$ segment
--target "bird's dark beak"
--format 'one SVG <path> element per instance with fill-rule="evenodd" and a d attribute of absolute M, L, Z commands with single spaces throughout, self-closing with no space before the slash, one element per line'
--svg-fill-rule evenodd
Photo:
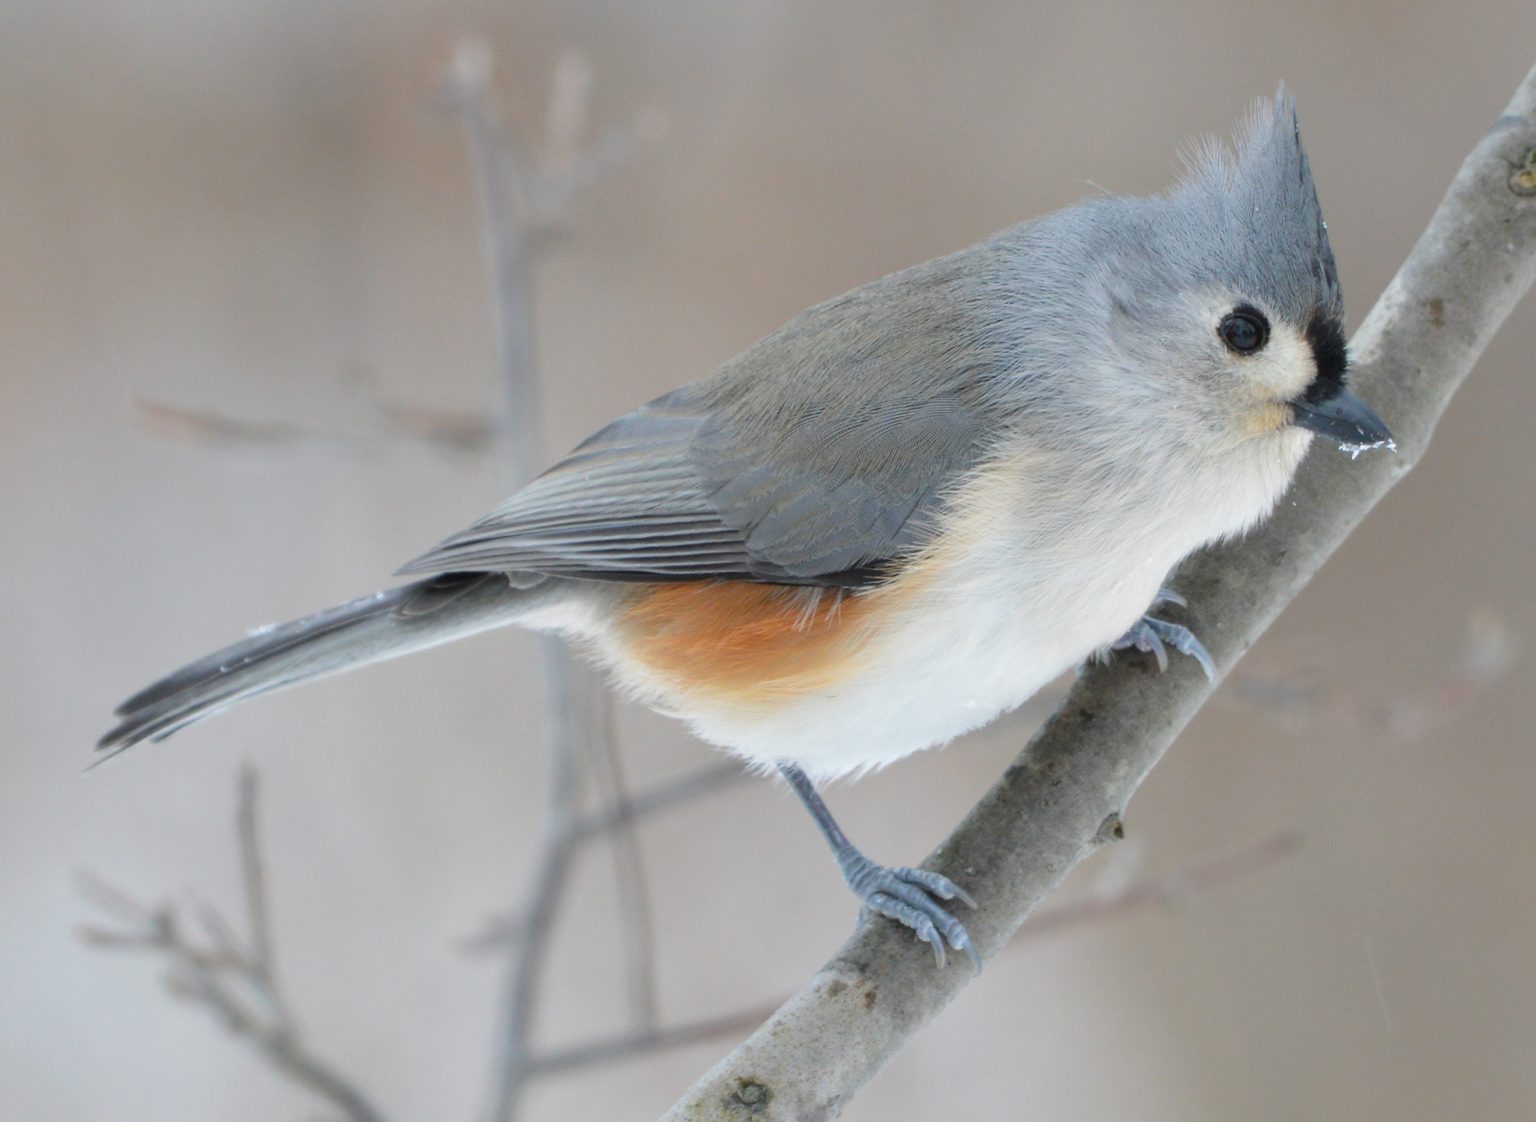
<path fill-rule="evenodd" d="M 1293 423 L 1337 442 L 1342 449 L 1354 455 L 1366 450 L 1385 446 L 1395 451 L 1393 439 L 1385 424 L 1365 402 L 1345 388 L 1348 359 L 1345 334 L 1339 316 L 1319 307 L 1308 323 L 1306 333 L 1316 368 L 1316 377 L 1306 391 L 1290 402 Z"/>
<path fill-rule="evenodd" d="M 1358 396 L 1341 387 L 1335 393 L 1321 400 L 1311 401 L 1305 396 L 1292 400 L 1293 423 L 1337 442 L 1345 451 L 1356 452 L 1384 446 L 1395 447 L 1392 435 L 1380 417 Z"/>

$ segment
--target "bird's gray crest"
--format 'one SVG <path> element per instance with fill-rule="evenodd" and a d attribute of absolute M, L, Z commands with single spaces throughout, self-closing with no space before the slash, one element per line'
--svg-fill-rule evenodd
<path fill-rule="evenodd" d="M 1183 218 L 1179 251 L 1213 279 L 1268 301 L 1294 321 L 1305 324 L 1318 308 L 1330 319 L 1342 319 L 1343 307 L 1336 266 L 1306 153 L 1301 140 L 1294 100 L 1282 84 L 1273 98 L 1257 102 L 1237 130 L 1232 147 L 1208 140 L 1197 144 L 1187 157 L 1187 172 L 1167 197 Z"/>

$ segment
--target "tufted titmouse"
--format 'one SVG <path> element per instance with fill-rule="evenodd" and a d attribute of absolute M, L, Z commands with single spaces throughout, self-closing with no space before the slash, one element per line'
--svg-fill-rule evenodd
<path fill-rule="evenodd" d="M 911 926 L 943 962 L 945 945 L 976 955 L 945 901 L 970 899 L 943 876 L 874 864 L 845 839 L 812 784 L 875 768 L 968 731 L 1017 706 L 1061 672 L 1111 647 L 1136 646 L 1165 658 L 1165 643 L 1210 663 L 1188 631 L 1148 616 L 1168 571 L 1200 545 L 1240 533 L 1268 514 L 1317 432 L 1353 450 L 1390 443 L 1384 423 L 1345 387 L 1346 358 L 1338 277 L 1290 99 L 1283 89 L 1246 119 L 1232 152 L 1208 144 L 1164 197 L 1095 197 L 946 257 L 907 269 L 807 310 L 714 373 L 617 419 L 487 516 L 399 571 L 421 579 L 261 632 L 184 668 L 128 699 L 99 747 L 115 753 L 263 692 L 511 623 L 569 635 L 609 669 L 625 689 L 762 769 L 778 768 L 813 813 L 865 907 Z"/>

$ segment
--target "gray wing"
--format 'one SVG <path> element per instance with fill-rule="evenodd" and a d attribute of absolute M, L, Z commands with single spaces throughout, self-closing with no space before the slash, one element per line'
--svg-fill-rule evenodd
<path fill-rule="evenodd" d="M 688 454 L 706 417 L 690 410 L 673 408 L 664 397 L 608 425 L 494 511 L 400 570 L 403 575 L 471 570 L 525 571 L 616 579 L 699 579 L 715 576 L 754 576 L 754 562 L 742 533 L 723 522 Z"/>
<path fill-rule="evenodd" d="M 852 585 L 922 545 L 951 486 L 977 463 L 987 447 L 989 366 L 975 360 L 988 352 L 966 288 L 968 251 L 885 279 L 805 312 L 706 380 L 681 388 L 613 422 L 495 511 L 400 570 L 408 575 L 476 570 L 517 570 L 612 580 L 748 579 L 793 584 Z"/>

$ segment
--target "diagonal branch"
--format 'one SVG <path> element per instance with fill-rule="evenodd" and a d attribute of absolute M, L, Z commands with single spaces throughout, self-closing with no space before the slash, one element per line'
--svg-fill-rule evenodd
<path fill-rule="evenodd" d="M 1175 906 L 1202 892 L 1211 891 L 1253 875 L 1296 853 L 1301 843 L 1298 834 L 1281 831 L 1239 851 L 1132 882 L 1113 891 L 1096 892 L 1078 900 L 1039 910 L 1020 929 L 1009 947 L 1021 948 L 1031 940 L 1157 908 Z M 598 1037 L 534 1055 L 526 1065 L 530 1076 L 554 1075 L 659 1053 L 719 1038 L 737 1037 L 760 1026 L 784 1000 L 780 998 L 727 1013 L 680 1023 L 640 1025 L 615 1035 Z"/>
<path fill-rule="evenodd" d="M 1357 381 L 1397 433 L 1400 454 L 1351 460 L 1328 447 L 1315 447 L 1273 520 L 1242 542 L 1194 556 L 1178 575 L 1200 633 L 1224 676 L 1372 507 L 1422 457 L 1437 420 L 1495 331 L 1536 277 L 1536 79 L 1533 69 L 1502 116 L 1469 155 L 1420 240 L 1353 340 Z M 997 953 L 1040 900 L 1099 843 L 1102 825 L 1117 819 L 1138 786 L 1214 689 L 1189 659 L 1160 676 L 1131 660 L 1086 671 L 1050 720 L 927 864 L 970 889 L 982 904 L 966 916 L 970 933 L 984 957 Z M 664 1118 L 669 1122 L 824 1120 L 837 1115 L 860 1088 L 974 976 L 961 958 L 941 971 L 904 930 L 885 922 L 866 925 L 764 1026 L 694 1085 Z"/>

